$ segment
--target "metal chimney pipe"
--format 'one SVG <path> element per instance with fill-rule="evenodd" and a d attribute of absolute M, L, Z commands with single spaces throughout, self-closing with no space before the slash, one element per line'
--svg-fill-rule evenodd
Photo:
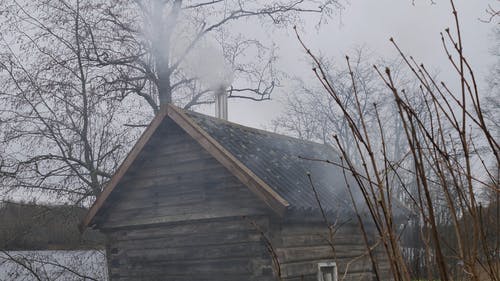
<path fill-rule="evenodd" d="M 228 108 L 227 101 L 228 97 L 227 96 L 226 89 L 222 84 L 215 92 L 215 113 L 216 117 L 220 119 L 227 120 L 228 118 Z"/>

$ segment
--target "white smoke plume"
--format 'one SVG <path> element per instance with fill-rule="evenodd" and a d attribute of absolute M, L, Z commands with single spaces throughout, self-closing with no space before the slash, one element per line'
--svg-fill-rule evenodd
<path fill-rule="evenodd" d="M 194 77 L 199 78 L 200 82 L 208 88 L 212 90 L 217 90 L 222 87 L 226 88 L 230 86 L 234 79 L 232 66 L 227 63 L 222 53 L 222 51 L 217 49 L 211 45 L 207 44 L 203 44 L 203 46 L 200 46 L 191 51 L 190 55 L 186 57 L 185 65 L 186 67 L 186 71 L 190 71 Z"/>
<path fill-rule="evenodd" d="M 234 71 L 231 65 L 225 58 L 222 50 L 216 40 L 208 37 L 204 37 L 192 48 L 184 58 L 181 65 L 183 70 L 189 77 L 193 77 L 199 79 L 203 86 L 211 90 L 217 90 L 222 87 L 226 88 L 230 86 L 234 79 Z M 198 34 L 188 26 L 185 25 L 178 29 L 181 30 L 180 34 L 176 34 L 175 38 L 172 42 L 172 54 L 174 58 L 178 58 L 182 56 L 189 47 L 193 40 Z"/>

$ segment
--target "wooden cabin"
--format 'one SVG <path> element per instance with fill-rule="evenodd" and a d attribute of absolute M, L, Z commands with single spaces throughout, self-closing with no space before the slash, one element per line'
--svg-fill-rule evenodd
<path fill-rule="evenodd" d="M 168 105 L 163 107 L 145 131 L 94 204 L 82 224 L 83 229 L 90 227 L 98 229 L 107 236 L 107 259 L 110 280 L 234 281 L 299 280 L 374 280 L 375 273 L 364 240 L 347 195 L 344 174 L 340 169 L 321 161 L 309 160 L 305 158 L 337 160 L 337 156 L 331 147 L 243 126 Z M 387 260 L 379 249 L 371 252 L 377 259 L 377 273 L 386 281 L 389 272 Z M 369 228 L 368 243 L 375 244 L 377 240 Z M 330 232 L 325 219 L 331 224 L 336 223 Z M 325 215 L 321 213 L 320 203 Z"/>

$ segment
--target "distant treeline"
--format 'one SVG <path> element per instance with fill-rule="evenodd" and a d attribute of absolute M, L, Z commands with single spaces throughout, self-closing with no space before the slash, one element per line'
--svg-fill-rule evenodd
<path fill-rule="evenodd" d="M 104 236 L 96 231 L 87 230 L 84 234 L 79 233 L 78 225 L 87 211 L 84 207 L 65 205 L 52 206 L 48 205 L 38 205 L 34 203 L 2 202 L 0 205 L 0 249 L 5 250 L 35 250 L 58 249 L 85 249 L 102 248 L 104 245 Z"/>

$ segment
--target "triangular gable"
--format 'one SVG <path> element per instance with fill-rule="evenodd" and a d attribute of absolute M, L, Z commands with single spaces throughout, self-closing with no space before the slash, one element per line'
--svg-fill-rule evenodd
<path fill-rule="evenodd" d="M 235 157 L 219 143 L 208 134 L 180 109 L 172 105 L 168 105 L 161 108 L 160 110 L 140 137 L 102 192 L 96 199 L 80 226 L 82 231 L 91 224 L 93 220 L 107 199 L 118 184 L 125 175 L 165 118 L 168 117 L 178 125 L 189 135 L 195 140 L 209 153 L 264 202 L 279 215 L 283 215 L 289 203 L 278 194 L 268 185 Z"/>

